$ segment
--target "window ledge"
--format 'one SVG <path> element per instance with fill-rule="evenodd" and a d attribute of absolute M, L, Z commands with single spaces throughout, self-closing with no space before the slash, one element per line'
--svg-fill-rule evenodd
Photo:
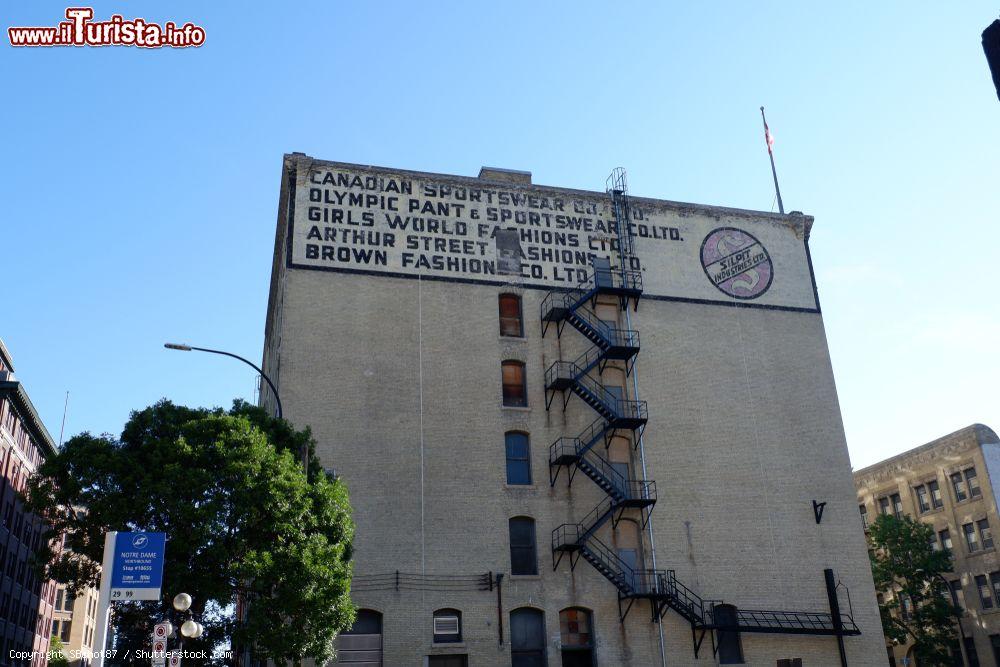
<path fill-rule="evenodd" d="M 508 410 L 518 412 L 531 412 L 532 410 L 531 406 L 509 406 L 501 404 L 501 409 Z"/>
<path fill-rule="evenodd" d="M 537 491 L 540 486 L 534 483 L 530 484 L 516 484 L 504 483 L 503 488 L 507 490 L 526 490 Z"/>
<path fill-rule="evenodd" d="M 501 335 L 499 338 L 499 342 L 504 343 L 508 342 L 512 342 L 527 343 L 527 336 L 505 336 Z"/>
<path fill-rule="evenodd" d="M 444 649 L 443 655 L 448 653 L 447 649 L 459 649 L 466 650 L 468 647 L 464 640 L 460 642 L 432 642 L 428 650 L 433 651 L 442 652 Z"/>
<path fill-rule="evenodd" d="M 971 558 L 993 553 L 997 552 L 996 546 L 984 549 L 980 549 L 974 552 L 968 553 L 966 557 Z"/>
<path fill-rule="evenodd" d="M 541 574 L 524 575 L 526 574 L 510 574 L 509 577 L 512 580 L 526 580 L 524 581 L 533 580 L 541 580 Z"/>

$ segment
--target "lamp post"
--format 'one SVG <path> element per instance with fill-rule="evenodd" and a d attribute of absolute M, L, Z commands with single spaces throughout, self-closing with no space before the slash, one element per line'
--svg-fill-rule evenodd
<path fill-rule="evenodd" d="M 179 593 L 173 599 L 172 604 L 179 616 L 178 621 L 183 621 L 179 623 L 179 649 L 183 659 L 183 654 L 184 638 L 195 639 L 201 637 L 204 631 L 204 627 L 199 623 L 193 620 L 190 610 L 192 603 L 192 597 L 186 593 Z"/>
<path fill-rule="evenodd" d="M 953 604 L 953 612 L 959 631 L 959 648 L 963 666 L 969 665 L 968 657 L 966 653 L 965 642 L 964 629 L 962 621 L 962 613 L 957 604 Z M 954 602 L 956 601 L 951 599 L 953 595 L 951 585 L 941 573 L 935 573 L 935 575 L 942 582 L 945 587 L 949 597 L 949 601 Z"/>
<path fill-rule="evenodd" d="M 275 386 L 269 377 L 256 365 L 244 358 L 238 355 L 224 351 L 192 346 L 186 344 L 166 343 L 163 346 L 168 349 L 183 351 L 198 351 L 217 354 L 232 357 L 248 365 L 260 374 L 270 388 L 275 398 L 276 406 L 277 418 L 282 419 L 283 417 L 282 408 L 279 395 Z"/>

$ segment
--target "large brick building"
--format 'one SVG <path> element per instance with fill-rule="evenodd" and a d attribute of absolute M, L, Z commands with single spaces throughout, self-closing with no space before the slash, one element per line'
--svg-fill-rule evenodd
<path fill-rule="evenodd" d="M 862 523 L 866 526 L 879 514 L 913 517 L 934 527 L 934 548 L 947 550 L 952 554 L 953 570 L 947 577 L 953 601 L 962 611 L 955 625 L 960 626 L 962 646 L 953 649 L 957 665 L 1000 665 L 1000 558 L 995 541 L 995 531 L 1000 530 L 997 489 L 1000 485 L 1000 438 L 989 427 L 975 424 L 921 446 L 854 472 Z M 912 666 L 912 644 L 888 646 L 891 664 L 904 665 L 903 658 L 909 658 Z"/>
<path fill-rule="evenodd" d="M 44 528 L 39 518 L 23 510 L 19 494 L 24 491 L 27 480 L 46 456 L 55 455 L 55 445 L 30 400 L 22 384 L 16 379 L 10 354 L 0 340 L 0 464 L 2 471 L 0 482 L 0 605 L 0 665 L 45 665 L 50 636 L 56 587 L 55 582 L 43 582 L 35 575 L 30 563 L 31 555 L 38 550 Z M 14 659 L 12 652 L 34 656 L 30 659 Z"/>
<path fill-rule="evenodd" d="M 277 384 L 286 418 L 314 430 L 321 459 L 349 484 L 357 524 L 354 599 L 361 609 L 356 626 L 339 640 L 340 664 L 393 666 L 662 665 L 885 665 L 885 651 L 852 483 L 850 466 L 808 250 L 811 218 L 628 197 L 621 171 L 614 171 L 605 193 L 533 185 L 529 173 L 485 168 L 476 179 L 327 162 L 295 153 L 284 158 L 263 367 Z"/>

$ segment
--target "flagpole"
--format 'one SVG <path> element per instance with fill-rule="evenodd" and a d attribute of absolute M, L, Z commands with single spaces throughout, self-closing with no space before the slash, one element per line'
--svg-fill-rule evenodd
<path fill-rule="evenodd" d="M 764 113 L 764 106 L 760 107 L 765 130 L 765 135 L 772 172 L 776 193 L 777 201 L 780 213 L 784 215 L 784 209 L 777 178 L 776 171 L 771 144 L 769 140 L 769 131 Z"/>

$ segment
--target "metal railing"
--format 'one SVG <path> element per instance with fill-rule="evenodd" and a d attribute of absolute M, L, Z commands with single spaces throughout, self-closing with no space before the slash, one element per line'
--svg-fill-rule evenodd
<path fill-rule="evenodd" d="M 568 361 L 555 361 L 545 372 L 545 388 L 555 385 L 561 380 L 574 384 L 578 392 L 589 393 L 595 401 L 601 404 L 609 414 L 619 419 L 646 419 L 648 414 L 646 401 L 635 401 L 621 398 L 594 379 L 588 376 L 585 371 L 576 362 Z"/>
<path fill-rule="evenodd" d="M 641 292 L 643 288 L 643 282 L 641 272 L 634 270 L 624 270 L 612 268 L 606 269 L 595 269 L 593 279 L 596 289 L 610 289 L 618 291 L 622 291 Z"/>
<path fill-rule="evenodd" d="M 836 630 L 831 613 L 815 612 L 776 610 L 742 609 L 736 608 L 736 626 L 716 620 L 715 607 L 720 602 L 714 601 L 707 605 L 704 624 L 717 629 L 731 629 L 746 632 L 762 632 L 798 634 L 834 634 Z M 860 634 L 860 630 L 851 616 L 841 613 L 841 622 L 844 634 Z"/>
<path fill-rule="evenodd" d="M 616 508 L 617 504 L 613 498 L 609 497 L 601 502 L 591 510 L 588 514 L 581 518 L 578 524 L 580 531 L 580 540 L 586 540 L 591 536 L 609 519 Z"/>
<path fill-rule="evenodd" d="M 663 592 L 666 597 L 669 606 L 686 618 L 699 622 L 703 622 L 705 617 L 705 601 L 691 589 L 677 579 L 675 571 L 666 569 Z"/>
<path fill-rule="evenodd" d="M 542 301 L 540 310 L 543 320 L 548 319 L 547 315 L 553 311 L 565 310 L 570 311 L 576 309 L 595 293 L 603 291 L 624 292 L 638 294 L 643 291 L 643 279 L 640 271 L 609 268 L 592 270 L 591 275 L 576 287 L 568 290 L 550 292 Z"/>
<path fill-rule="evenodd" d="M 639 347 L 639 335 L 638 331 L 615 327 L 602 320 L 586 306 L 581 306 L 572 311 L 572 316 L 567 316 L 568 320 L 572 317 L 578 318 L 581 322 L 594 331 L 603 340 L 605 348 L 616 347 Z"/>
<path fill-rule="evenodd" d="M 598 475 L 602 477 L 613 488 L 618 503 L 635 500 L 645 500 L 656 501 L 655 481 L 627 478 L 606 459 L 591 451 L 586 451 L 579 454 L 581 461 Z"/>

